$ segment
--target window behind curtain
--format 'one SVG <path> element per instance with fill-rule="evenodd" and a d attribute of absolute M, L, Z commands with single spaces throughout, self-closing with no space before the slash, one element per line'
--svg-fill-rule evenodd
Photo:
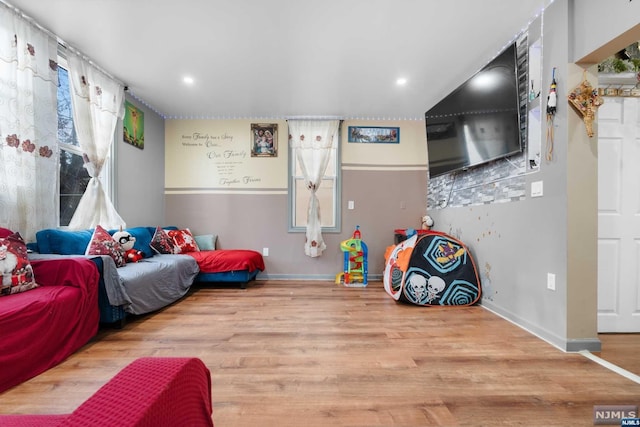
<path fill-rule="evenodd" d="M 59 83 L 57 95 L 58 129 L 58 137 L 60 148 L 59 192 L 60 226 L 68 225 L 88 184 L 90 177 L 83 165 L 82 151 L 77 140 L 73 119 L 70 88 L 66 61 L 64 57 L 58 56 L 59 63 L 58 70 Z M 108 175 L 112 165 L 110 157 L 103 168 L 102 175 Z M 108 194 L 110 189 L 109 180 L 102 176 L 102 182 Z"/>
<path fill-rule="evenodd" d="M 68 225 L 87 186 L 90 178 L 86 170 L 83 166 L 84 162 L 76 136 L 73 120 L 68 74 L 68 70 L 59 64 L 58 71 L 59 83 L 57 95 L 58 125 L 58 138 L 60 146 L 60 158 L 59 185 L 60 197 L 59 201 L 60 207 L 60 226 Z"/>
<path fill-rule="evenodd" d="M 334 148 L 321 185 L 317 193 L 320 205 L 321 222 L 323 231 L 331 232 L 340 230 L 339 206 L 340 184 L 340 165 L 339 161 L 340 139 Z M 290 149 L 289 153 L 290 163 L 289 191 L 290 205 L 290 220 L 289 227 L 290 231 L 302 232 L 306 231 L 307 219 L 307 212 L 310 195 L 305 183 L 303 175 L 296 157 Z"/>

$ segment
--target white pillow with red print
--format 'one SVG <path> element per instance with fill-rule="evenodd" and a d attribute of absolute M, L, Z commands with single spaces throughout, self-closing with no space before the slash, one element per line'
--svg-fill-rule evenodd
<path fill-rule="evenodd" d="M 191 252 L 197 252 L 200 250 L 194 236 L 193 235 L 188 228 L 187 229 L 175 230 L 166 230 L 167 235 L 171 238 L 174 244 L 174 253 L 179 254 Z"/>

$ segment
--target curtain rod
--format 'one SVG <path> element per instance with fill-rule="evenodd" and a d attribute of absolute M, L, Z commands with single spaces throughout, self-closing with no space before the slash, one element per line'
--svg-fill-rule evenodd
<path fill-rule="evenodd" d="M 97 64 L 85 54 L 76 48 L 72 46 L 63 40 L 57 35 L 40 24 L 37 21 L 26 14 L 20 9 L 4 0 L 0 0 L 2 4 L 21 18 L 31 25 L 35 27 L 49 36 L 57 40 L 57 43 L 76 55 L 80 56 L 83 60 L 87 61 L 90 65 L 98 70 L 114 81 L 123 86 L 126 90 L 128 89 L 127 85 Z"/>
<path fill-rule="evenodd" d="M 316 120 L 316 121 L 327 120 L 342 120 L 346 119 L 342 116 L 285 116 L 285 120 L 307 120 L 311 121 Z"/>

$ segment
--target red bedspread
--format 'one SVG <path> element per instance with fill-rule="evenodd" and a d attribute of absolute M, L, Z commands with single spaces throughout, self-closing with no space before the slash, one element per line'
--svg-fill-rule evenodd
<path fill-rule="evenodd" d="M 192 252 L 186 253 L 195 259 L 198 264 L 201 273 L 214 273 L 244 270 L 252 272 L 256 270 L 264 271 L 265 267 L 263 258 L 259 252 L 251 250 L 233 249 L 227 250 L 220 250 Z"/>
<path fill-rule="evenodd" d="M 137 359 L 126 367 L 75 410 L 71 415 L 0 415 L 0 425 L 4 427 L 47 426 L 64 426 L 68 427 L 105 426 L 134 427 L 153 426 L 186 426 L 213 427 L 212 414 L 211 380 L 210 371 L 199 358 L 157 358 L 148 357 Z"/>
<path fill-rule="evenodd" d="M 65 259 L 31 261 L 36 281 L 40 287 L 21 293 L 0 297 L 0 367 L 0 392 L 29 379 L 58 364 L 82 346 L 97 333 L 99 323 L 98 292 L 99 273 L 94 263 L 87 259 L 77 258 L 63 258 Z"/>

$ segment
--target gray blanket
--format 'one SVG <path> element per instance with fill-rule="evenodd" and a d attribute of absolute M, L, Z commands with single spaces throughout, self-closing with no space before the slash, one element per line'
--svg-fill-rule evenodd
<path fill-rule="evenodd" d="M 160 309 L 176 301 L 186 294 L 199 270 L 197 263 L 193 258 L 187 255 L 156 255 L 152 257 L 143 259 L 135 263 L 130 263 L 123 267 L 117 268 L 112 258 L 108 256 L 100 256 L 103 261 L 103 277 L 105 288 L 110 304 L 114 306 L 121 306 L 129 313 L 139 315 Z M 63 257 L 83 257 L 80 255 L 74 256 L 30 253 L 29 259 L 49 259 Z M 95 254 L 84 257 L 93 258 Z"/>

